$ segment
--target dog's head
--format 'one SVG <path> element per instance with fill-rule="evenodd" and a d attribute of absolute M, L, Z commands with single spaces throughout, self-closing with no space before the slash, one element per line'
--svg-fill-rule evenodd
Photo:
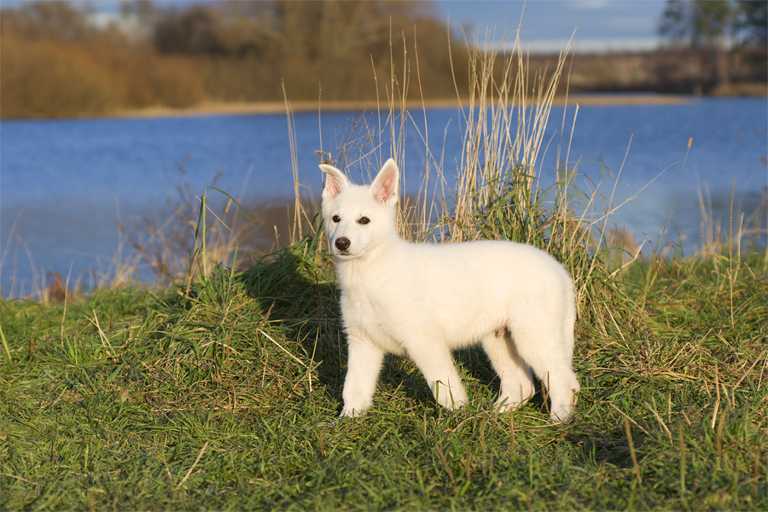
<path fill-rule="evenodd" d="M 337 258 L 342 260 L 358 258 L 365 255 L 381 243 L 397 236 L 396 223 L 396 206 L 398 195 L 399 171 L 396 162 L 390 158 L 381 169 L 372 183 L 368 186 L 355 185 L 338 169 L 329 165 L 321 164 L 320 168 L 325 175 L 325 182 L 322 194 L 322 211 L 325 229 L 332 254 Z"/>

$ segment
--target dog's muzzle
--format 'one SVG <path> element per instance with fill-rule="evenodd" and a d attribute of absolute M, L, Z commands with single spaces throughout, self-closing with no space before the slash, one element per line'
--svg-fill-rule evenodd
<path fill-rule="evenodd" d="M 335 246 L 340 252 L 345 253 L 347 252 L 351 244 L 351 242 L 348 238 L 344 237 L 340 237 L 335 240 L 334 244 Z"/>

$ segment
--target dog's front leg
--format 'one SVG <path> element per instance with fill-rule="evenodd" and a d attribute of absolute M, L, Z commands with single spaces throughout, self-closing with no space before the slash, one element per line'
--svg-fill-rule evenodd
<path fill-rule="evenodd" d="M 350 337 L 348 341 L 348 366 L 343 391 L 343 409 L 340 416 L 352 417 L 362 415 L 371 405 L 378 378 L 382 365 L 384 354 L 382 350 L 368 340 L 355 337 Z"/>
<path fill-rule="evenodd" d="M 408 355 L 419 368 L 426 380 L 437 402 L 448 409 L 454 409 L 462 407 L 467 401 L 467 395 L 455 365 L 450 351 L 447 347 L 424 344 L 414 344 L 407 348 Z"/>

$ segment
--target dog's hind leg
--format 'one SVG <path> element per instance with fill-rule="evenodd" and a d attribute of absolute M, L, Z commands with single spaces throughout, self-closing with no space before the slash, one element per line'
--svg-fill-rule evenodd
<path fill-rule="evenodd" d="M 422 372 L 437 402 L 449 409 L 455 409 L 463 406 L 467 401 L 467 395 L 453 360 L 450 350 L 446 347 L 440 347 L 425 343 L 406 348 L 408 355 Z"/>
<path fill-rule="evenodd" d="M 516 409 L 529 400 L 535 392 L 535 388 L 530 369 L 517 353 L 515 348 L 501 328 L 501 332 L 491 333 L 482 338 L 481 344 L 488 357 L 493 368 L 500 378 L 500 391 L 496 406 L 501 413 Z"/>
<path fill-rule="evenodd" d="M 564 422 L 569 420 L 572 414 L 576 399 L 576 395 L 580 388 L 577 378 L 571 367 L 571 348 L 567 340 L 563 339 L 563 330 L 557 323 L 551 324 L 538 323 L 534 320 L 526 321 L 518 318 L 517 323 L 511 327 L 512 335 L 518 354 L 533 370 L 548 392 L 551 403 L 550 410 L 550 417 L 557 422 Z"/>

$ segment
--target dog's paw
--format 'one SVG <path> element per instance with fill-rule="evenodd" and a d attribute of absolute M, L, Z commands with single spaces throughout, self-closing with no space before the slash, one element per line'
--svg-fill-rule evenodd
<path fill-rule="evenodd" d="M 435 399 L 440 405 L 449 410 L 456 410 L 461 408 L 468 403 L 468 398 L 466 392 L 461 384 L 459 383 L 453 386 L 446 386 L 440 381 L 438 381 L 433 388 L 433 395 Z"/>
<path fill-rule="evenodd" d="M 559 424 L 565 424 L 570 422 L 573 418 L 574 409 L 574 405 L 570 403 L 565 403 L 561 404 L 553 404 L 550 414 L 550 417 L 553 422 Z"/>
<path fill-rule="evenodd" d="M 514 411 L 518 409 L 524 405 L 527 401 L 527 399 L 522 401 L 516 400 L 514 398 L 506 396 L 502 396 L 494 403 L 494 408 L 498 413 L 502 414 Z"/>
<path fill-rule="evenodd" d="M 573 375 L 573 380 L 565 391 L 559 394 L 557 399 L 552 399 L 550 415 L 553 422 L 558 423 L 566 423 L 571 422 L 578 399 L 578 393 L 581 387 Z"/>
<path fill-rule="evenodd" d="M 345 405 L 341 411 L 340 418 L 347 418 L 360 417 L 366 414 L 368 407 L 357 407 L 357 408 L 350 406 Z"/>
<path fill-rule="evenodd" d="M 510 412 L 520 408 L 532 398 L 535 392 L 535 389 L 532 382 L 524 382 L 523 384 L 512 387 L 512 392 L 501 394 L 495 404 L 495 409 L 500 413 Z"/>
<path fill-rule="evenodd" d="M 455 398 L 451 396 L 447 397 L 437 397 L 437 401 L 440 405 L 449 410 L 457 410 L 462 408 L 468 403 L 468 399 L 465 397 L 461 397 Z"/>

